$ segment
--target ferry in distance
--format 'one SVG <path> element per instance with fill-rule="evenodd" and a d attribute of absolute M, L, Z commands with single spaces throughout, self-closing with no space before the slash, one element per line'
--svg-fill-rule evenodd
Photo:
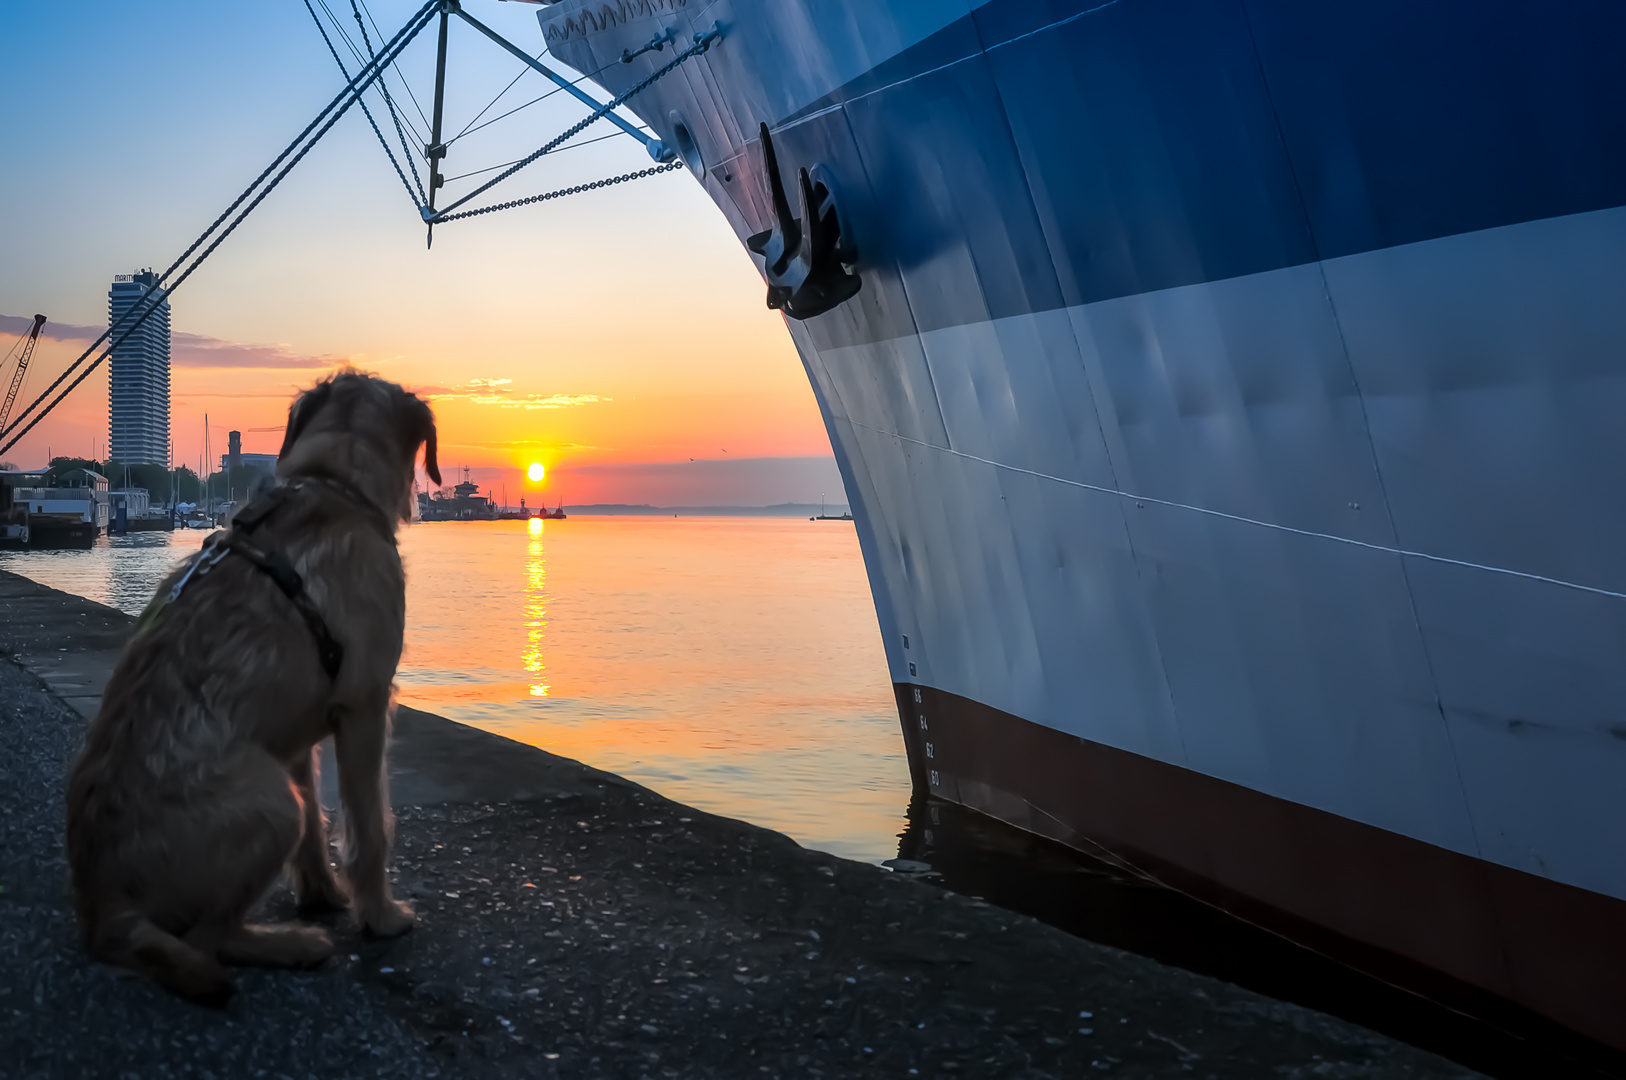
<path fill-rule="evenodd" d="M 1495 1022 L 1626 1053 L 1626 358 L 1626 4 L 1437 0 L 562 0 L 536 9 L 547 50 L 620 94 L 652 74 L 699 34 L 720 39 L 628 102 L 708 193 L 757 263 L 804 361 L 840 467 L 866 563 L 917 788 L 1119 862 L 1363 969 Z"/>

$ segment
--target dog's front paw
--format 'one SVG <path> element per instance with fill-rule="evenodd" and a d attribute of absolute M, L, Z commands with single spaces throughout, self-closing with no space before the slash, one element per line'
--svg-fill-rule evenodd
<path fill-rule="evenodd" d="M 387 898 L 376 903 L 365 906 L 360 914 L 363 932 L 376 937 L 394 937 L 405 933 L 413 927 L 414 914 L 410 906 L 402 902 Z"/>

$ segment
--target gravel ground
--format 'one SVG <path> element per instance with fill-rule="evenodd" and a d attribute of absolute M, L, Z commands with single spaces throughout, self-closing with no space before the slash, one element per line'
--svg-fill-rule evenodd
<path fill-rule="evenodd" d="M 0 663 L 0 1032 L 0 1072 L 13 1077 L 674 1077 L 825 1076 L 1433 1078 L 1472 1075 L 1453 1065 L 1325 1016 L 1071 937 L 1035 921 L 880 869 L 804 850 L 781 835 L 683 807 L 629 783 L 584 769 L 576 791 L 526 802 L 407 807 L 400 810 L 394 876 L 419 913 L 419 927 L 395 942 L 364 941 L 337 922 L 345 943 L 336 959 L 317 973 L 242 972 L 239 994 L 224 1013 L 187 1006 L 145 982 L 87 962 L 77 948 L 62 849 L 62 781 L 85 722 L 18 665 Z M 266 900 L 269 917 L 287 917 L 292 901 L 281 891 Z"/>

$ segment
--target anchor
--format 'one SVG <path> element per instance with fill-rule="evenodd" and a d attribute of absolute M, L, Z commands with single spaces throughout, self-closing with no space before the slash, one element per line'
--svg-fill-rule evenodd
<path fill-rule="evenodd" d="M 773 227 L 746 239 L 748 249 L 765 258 L 764 272 L 768 280 L 767 305 L 801 321 L 827 312 L 859 293 L 862 279 L 845 267 L 856 257 L 843 235 L 834 197 L 825 182 L 811 178 L 807 168 L 798 169 L 800 217 L 792 217 L 767 123 L 759 126 L 765 166 L 775 217 Z"/>

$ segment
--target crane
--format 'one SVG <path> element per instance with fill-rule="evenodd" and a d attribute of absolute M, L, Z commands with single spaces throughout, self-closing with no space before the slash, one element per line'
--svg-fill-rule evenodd
<path fill-rule="evenodd" d="M 35 314 L 33 325 L 25 341 L 3 403 L 0 407 L 0 435 L 6 431 L 6 424 L 16 398 L 22 386 L 31 357 L 40 331 L 47 319 L 43 314 Z"/>

